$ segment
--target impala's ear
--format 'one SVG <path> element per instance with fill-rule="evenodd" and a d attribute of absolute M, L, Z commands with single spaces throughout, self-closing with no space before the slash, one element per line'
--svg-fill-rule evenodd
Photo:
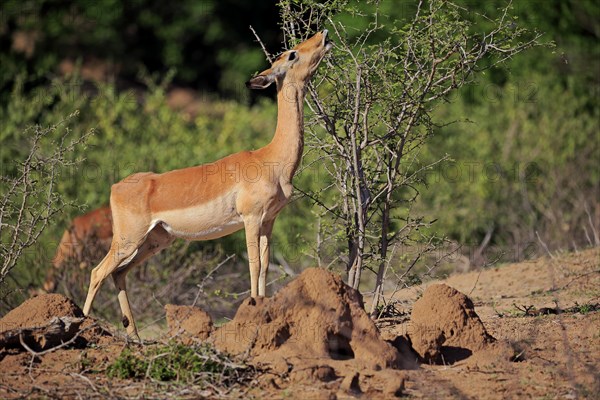
<path fill-rule="evenodd" d="M 251 89 L 264 89 L 271 85 L 275 80 L 273 75 L 269 74 L 270 75 L 258 75 L 246 82 L 246 86 Z"/>

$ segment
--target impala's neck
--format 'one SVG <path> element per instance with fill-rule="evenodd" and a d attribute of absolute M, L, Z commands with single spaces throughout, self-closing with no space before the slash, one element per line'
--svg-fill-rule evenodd
<path fill-rule="evenodd" d="M 296 170 L 300 162 L 302 156 L 304 140 L 303 136 L 304 132 L 303 117 L 304 95 L 305 91 L 303 82 L 288 82 L 284 80 L 281 84 L 278 81 L 278 92 L 277 96 L 278 110 L 278 114 L 277 125 L 274 137 L 269 146 L 271 148 L 274 160 L 279 163 L 284 179 L 291 181 Z"/>

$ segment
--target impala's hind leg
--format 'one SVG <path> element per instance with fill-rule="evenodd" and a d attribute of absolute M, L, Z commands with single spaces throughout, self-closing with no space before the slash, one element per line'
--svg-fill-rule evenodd
<path fill-rule="evenodd" d="M 126 288 L 126 275 L 129 269 L 128 267 L 121 270 L 113 272 L 112 276 L 115 284 L 118 290 L 118 299 L 122 314 L 122 322 L 127 331 L 127 335 L 140 341 L 137 329 L 129 303 Z"/>
<path fill-rule="evenodd" d="M 127 264 L 130 260 L 134 258 L 138 250 L 138 245 L 120 246 L 114 240 L 108 253 L 98 266 L 91 271 L 90 284 L 83 311 L 85 316 L 89 315 L 95 297 L 105 279 L 110 275 L 121 265 Z"/>
<path fill-rule="evenodd" d="M 157 226 L 149 233 L 147 238 L 139 248 L 134 258 L 128 264 L 121 267 L 112 273 L 113 280 L 118 290 L 118 298 L 123 317 L 122 322 L 127 331 L 128 336 L 139 339 L 137 329 L 131 309 L 127 294 L 126 280 L 126 276 L 129 270 L 142 263 L 168 246 L 173 242 L 174 238 L 167 233 L 162 227 Z"/>

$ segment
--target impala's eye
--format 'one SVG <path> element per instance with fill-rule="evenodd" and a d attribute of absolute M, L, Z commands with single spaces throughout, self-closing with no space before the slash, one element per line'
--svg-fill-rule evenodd
<path fill-rule="evenodd" d="M 291 52 L 290 53 L 288 59 L 288 61 L 292 61 L 292 60 L 296 59 L 296 57 L 297 55 L 295 51 Z"/>

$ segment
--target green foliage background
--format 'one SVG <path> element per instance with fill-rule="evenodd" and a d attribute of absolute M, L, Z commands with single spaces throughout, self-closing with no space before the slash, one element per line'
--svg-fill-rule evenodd
<path fill-rule="evenodd" d="M 107 203 L 111 184 L 134 172 L 150 170 L 159 172 L 209 162 L 236 151 L 260 147 L 269 141 L 275 129 L 276 108 L 272 91 L 260 95 L 247 93 L 242 83 L 268 64 L 247 25 L 253 25 L 272 53 L 281 50 L 277 4 L 269 2 L 190 0 L 167 3 L 150 0 L 109 0 L 76 2 L 52 0 L 22 1 L 8 0 L 0 4 L 0 160 L 2 172 L 11 174 L 29 142 L 22 132 L 31 124 L 52 125 L 77 109 L 81 113 L 69 126 L 76 131 L 97 130 L 80 157 L 86 159 L 77 170 L 64 171 L 59 190 L 69 200 L 76 200 L 87 210 Z M 492 245 L 505 248 L 512 260 L 532 255 L 519 251 L 536 240 L 536 231 L 552 250 L 589 246 L 592 226 L 600 226 L 600 131 L 598 127 L 600 75 L 600 7 L 595 0 L 515 1 L 514 11 L 523 27 L 546 32 L 545 40 L 555 42 L 555 48 L 537 48 L 480 77 L 477 84 L 464 88 L 437 111 L 441 122 L 459 121 L 439 128 L 423 154 L 424 163 L 448 155 L 454 160 L 431 172 L 419 205 L 424 214 L 438 219 L 434 229 L 467 247 L 479 244 L 487 231 L 493 227 Z M 308 199 L 300 197 L 283 211 L 275 226 L 274 251 L 295 267 L 310 265 L 317 229 L 316 210 Z M 39 248 L 27 255 L 14 277 L 17 287 L 38 286 L 64 227 L 81 210 L 67 210 L 64 219 L 47 231 Z M 118 65 L 116 79 L 106 82 L 89 82 L 76 75 L 62 77 L 57 66 L 66 58 L 83 64 L 92 59 Z M 167 106 L 166 91 L 175 86 L 196 89 L 202 101 L 196 116 L 189 118 Z M 356 12 L 337 16 L 357 35 L 366 26 L 376 7 L 372 2 L 353 2 Z M 416 9 L 413 1 L 385 0 L 380 3 L 381 19 L 408 20 Z M 317 190 L 327 184 L 313 163 L 317 154 L 305 158 L 305 168 L 295 182 L 297 188 Z M 505 0 L 480 2 L 459 0 L 466 17 L 487 23 L 481 15 L 494 15 Z M 243 254 L 242 233 L 222 240 L 227 250 Z M 32 40 L 29 52 L 15 45 L 16 36 L 24 31 Z"/>

